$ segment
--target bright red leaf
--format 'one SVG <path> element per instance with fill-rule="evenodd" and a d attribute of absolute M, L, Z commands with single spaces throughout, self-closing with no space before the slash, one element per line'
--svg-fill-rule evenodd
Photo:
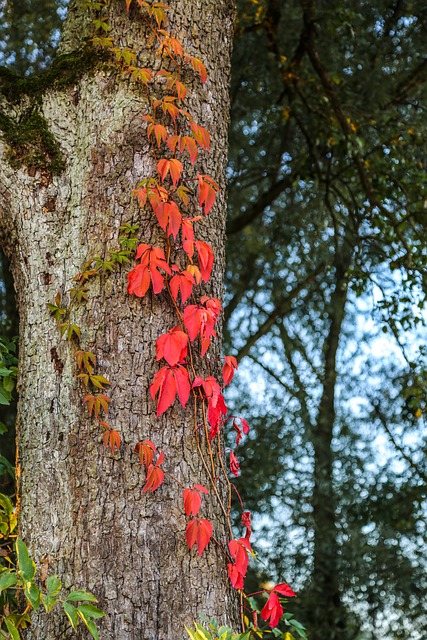
<path fill-rule="evenodd" d="M 273 628 L 277 626 L 283 613 L 283 608 L 280 603 L 279 599 L 276 593 L 272 591 L 268 599 L 261 612 L 261 616 L 264 621 L 268 622 L 270 627 Z"/>
<path fill-rule="evenodd" d="M 171 270 L 165 258 L 163 250 L 158 247 L 154 247 L 144 244 L 140 244 L 137 249 L 136 256 L 136 260 L 140 259 L 140 264 L 135 266 L 128 274 L 128 285 L 127 290 L 129 294 L 133 294 L 139 297 L 144 297 L 148 289 L 151 281 L 154 293 L 158 294 L 164 289 L 164 278 L 158 269 L 161 269 L 171 275 Z"/>
<path fill-rule="evenodd" d="M 251 514 L 249 511 L 245 511 L 242 513 L 241 522 L 242 520 L 242 525 L 245 526 L 246 530 L 245 538 L 248 540 L 250 539 L 252 531 L 251 518 Z"/>
<path fill-rule="evenodd" d="M 211 427 L 209 432 L 209 436 L 212 440 L 218 433 L 222 423 L 222 416 L 226 416 L 227 410 L 220 386 L 213 376 L 209 376 L 205 379 L 197 376 L 193 382 L 193 388 L 201 386 L 208 401 L 208 420 Z"/>
<path fill-rule="evenodd" d="M 201 485 L 194 485 L 194 488 L 188 488 L 184 489 L 183 493 L 184 507 L 186 515 L 189 516 L 191 515 L 196 516 L 200 510 L 202 498 L 200 492 L 205 494 L 209 493 L 207 489 Z"/>
<path fill-rule="evenodd" d="M 238 368 L 238 366 L 236 358 L 232 356 L 224 356 L 225 363 L 222 370 L 222 374 L 224 386 L 228 385 L 231 381 L 234 375 L 234 373 Z"/>
<path fill-rule="evenodd" d="M 211 522 L 205 519 L 194 518 L 187 524 L 186 531 L 186 540 L 191 550 L 196 543 L 197 545 L 199 557 L 201 555 L 211 539 L 213 529 Z"/>
<path fill-rule="evenodd" d="M 150 392 L 152 399 L 158 394 L 157 417 L 163 414 L 173 403 L 177 395 L 183 407 L 185 407 L 190 394 L 190 388 L 189 375 L 187 369 L 179 364 L 175 366 L 165 366 L 156 373 L 153 382 L 150 387 Z"/>
<path fill-rule="evenodd" d="M 296 597 L 296 593 L 285 583 L 281 583 L 281 584 L 276 585 L 273 590 L 281 595 L 285 597 Z"/>
<path fill-rule="evenodd" d="M 195 285 L 195 281 L 194 277 L 191 273 L 188 268 L 180 273 L 174 275 L 171 279 L 169 283 L 172 295 L 176 302 L 179 292 L 181 293 L 181 300 L 183 304 L 188 300 L 192 293 L 193 286 Z"/>
<path fill-rule="evenodd" d="M 296 595 L 290 587 L 285 583 L 281 583 L 273 588 L 267 601 L 261 612 L 261 616 L 264 621 L 269 621 L 269 625 L 272 629 L 277 626 L 283 613 L 283 606 L 282 608 L 277 592 L 286 597 L 295 597 Z"/>
<path fill-rule="evenodd" d="M 244 577 L 238 570 L 234 564 L 230 563 L 227 565 L 228 571 L 228 575 L 230 579 L 232 585 L 235 589 L 239 590 L 243 590 L 244 586 Z"/>
<path fill-rule="evenodd" d="M 210 338 L 216 336 L 214 325 L 218 318 L 221 311 L 221 304 L 217 298 L 210 298 L 203 296 L 200 305 L 188 305 L 184 310 L 184 323 L 189 335 L 191 341 L 195 340 L 198 335 L 200 335 L 202 349 L 201 353 L 202 357 L 206 352 L 210 344 Z"/>
<path fill-rule="evenodd" d="M 236 477 L 238 477 L 240 468 L 240 465 L 238 460 L 236 456 L 233 451 L 230 451 L 229 461 L 230 465 L 230 470 L 232 474 Z"/>
<path fill-rule="evenodd" d="M 184 360 L 187 354 L 187 350 L 188 338 L 187 334 L 182 331 L 178 325 L 161 336 L 156 340 L 156 360 L 159 360 L 163 358 L 173 367 L 179 362 Z"/>

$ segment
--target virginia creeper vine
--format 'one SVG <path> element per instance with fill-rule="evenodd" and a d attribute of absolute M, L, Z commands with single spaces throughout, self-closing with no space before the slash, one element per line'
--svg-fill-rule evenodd
<path fill-rule="evenodd" d="M 126 225 L 120 228 L 119 246 L 104 259 L 96 257 L 88 260 L 74 279 L 67 307 L 59 292 L 49 308 L 61 332 L 75 348 L 76 376 L 85 388 L 84 403 L 90 416 L 96 420 L 103 431 L 103 442 L 113 453 L 125 445 L 136 453 L 145 471 L 145 483 L 141 492 L 156 491 L 167 477 L 179 486 L 187 519 L 186 538 L 188 546 L 202 555 L 211 541 L 221 544 L 215 537 L 212 523 L 201 514 L 203 500 L 208 494 L 216 499 L 227 523 L 230 538 L 227 549 L 221 549 L 228 558 L 228 573 L 232 586 L 240 593 L 242 634 L 226 637 L 241 638 L 262 637 L 263 631 L 258 625 L 257 604 L 243 590 L 250 556 L 255 556 L 250 541 L 252 531 L 250 513 L 242 509 L 243 537 L 234 538 L 231 523 L 231 506 L 233 490 L 225 464 L 221 431 L 228 422 L 236 433 L 236 447 L 250 428 L 245 419 L 229 415 L 223 394 L 224 387 L 230 383 L 237 368 L 237 360 L 232 356 L 224 356 L 221 383 L 212 373 L 208 356 L 211 343 L 216 337 L 216 326 L 222 311 L 221 303 L 217 298 L 197 293 L 210 279 L 215 257 L 211 245 L 197 238 L 197 228 L 207 217 L 214 206 L 219 187 L 213 178 L 194 169 L 200 154 L 210 152 L 210 133 L 185 109 L 188 90 L 183 80 L 185 68 L 191 68 L 203 84 L 207 82 L 207 71 L 202 61 L 186 52 L 180 42 L 166 30 L 168 6 L 160 2 L 124 0 L 127 12 L 133 6 L 139 10 L 145 26 L 157 43 L 158 53 L 167 65 L 156 72 L 138 65 L 138 55 L 133 50 L 116 46 L 110 25 L 101 15 L 94 23 L 97 33 L 92 39 L 93 45 L 109 53 L 122 74 L 143 87 L 151 112 L 142 115 L 156 168 L 155 175 L 141 179 L 133 192 L 141 208 L 149 207 L 164 236 L 163 246 L 150 245 L 138 240 L 138 226 Z M 167 456 L 148 438 L 135 443 L 124 443 L 118 431 L 109 424 L 108 416 L 111 399 L 106 391 L 111 382 L 96 370 L 96 355 L 82 346 L 81 328 L 73 321 L 74 307 L 88 301 L 90 281 L 98 275 L 130 262 L 134 252 L 137 263 L 128 274 L 127 294 L 142 298 L 151 290 L 154 296 L 166 292 L 175 315 L 175 325 L 156 339 L 156 359 L 161 365 L 149 388 L 159 418 L 177 401 L 185 408 L 192 403 L 193 431 L 201 461 L 210 483 L 209 489 L 200 483 L 188 488 L 167 472 Z M 259 616 L 275 630 L 284 611 L 279 597 L 293 597 L 296 593 L 284 582 L 268 590 L 268 599 Z M 196 631 L 186 629 L 191 638 L 199 640 L 213 637 L 197 623 Z M 234 450 L 228 450 L 231 475 L 239 475 L 239 462 Z M 304 638 L 304 630 L 287 614 L 285 622 Z M 102 13 L 109 1 L 90 3 Z M 198 363 L 203 363 L 208 375 L 200 375 Z M 220 634 L 212 621 L 210 630 Z M 250 622 L 246 611 L 253 614 Z"/>

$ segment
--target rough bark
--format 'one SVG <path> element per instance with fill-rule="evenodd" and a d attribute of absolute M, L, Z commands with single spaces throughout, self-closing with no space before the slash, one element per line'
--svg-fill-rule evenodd
<path fill-rule="evenodd" d="M 138 461 L 126 449 L 113 456 L 103 448 L 98 428 L 86 417 L 68 343 L 61 340 L 46 306 L 58 290 L 65 291 L 88 256 L 103 255 L 117 245 L 118 227 L 125 222 L 138 223 L 144 243 L 160 241 L 150 213 L 141 212 L 131 194 L 136 182 L 154 170 L 141 116 L 146 112 L 143 93 L 102 64 L 84 73 L 69 86 L 48 86 L 35 102 L 23 95 L 19 101 L 0 96 L 0 112 L 16 122 L 30 107 L 42 115 L 59 149 L 65 167 L 54 176 L 48 169 L 12 163 L 6 135 L 0 136 L 0 238 L 12 264 L 20 316 L 20 399 L 18 423 L 22 535 L 36 560 L 49 560 L 49 571 L 59 573 L 66 587 L 85 588 L 96 594 L 107 615 L 101 626 L 103 640 L 180 640 L 184 627 L 201 613 L 231 622 L 233 597 L 227 584 L 224 557 L 213 543 L 200 559 L 184 542 L 185 521 L 179 489 L 167 482 L 155 494 L 142 495 L 143 473 Z M 113 382 L 111 421 L 129 443 L 151 438 L 166 456 L 165 467 L 185 485 L 205 481 L 195 447 L 190 412 L 176 406 L 157 421 L 148 388 L 157 367 L 154 362 L 156 337 L 175 324 L 165 296 L 131 299 L 125 294 L 126 268 L 92 285 L 89 305 L 76 316 L 85 346 L 97 354 L 99 370 Z M 228 109 L 228 84 L 233 8 L 228 0 L 180 0 L 171 2 L 171 29 L 192 54 L 205 59 L 210 79 L 205 89 L 196 80 L 191 87 L 191 109 L 196 119 L 210 130 L 213 139 L 211 155 L 200 162 L 199 171 L 210 174 L 224 187 Z M 109 9 L 115 32 L 142 54 L 146 65 L 159 64 L 135 14 L 130 24 L 122 2 L 113 1 Z M 216 261 L 211 292 L 221 297 L 224 256 L 225 203 L 222 194 L 202 231 L 215 250 Z M 63 617 L 39 617 L 27 633 L 30 640 L 55 640 L 74 636 Z M 80 44 L 80 26 L 86 22 L 80 3 L 74 3 L 63 42 L 63 53 Z M 225 541 L 225 527 L 217 508 L 210 507 L 217 539 Z"/>

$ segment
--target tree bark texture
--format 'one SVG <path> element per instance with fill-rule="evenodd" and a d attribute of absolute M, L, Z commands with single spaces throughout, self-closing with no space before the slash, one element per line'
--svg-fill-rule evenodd
<path fill-rule="evenodd" d="M 12 264 L 20 316 L 20 400 L 18 417 L 21 533 L 36 561 L 49 562 L 49 572 L 58 574 L 66 587 L 93 591 L 108 616 L 100 623 L 102 640 L 179 640 L 200 612 L 233 623 L 234 598 L 227 584 L 225 558 L 213 542 L 200 558 L 185 545 L 185 521 L 180 488 L 167 481 L 155 493 L 141 494 L 145 475 L 136 457 L 127 448 L 113 455 L 103 447 L 98 427 L 87 417 L 69 344 L 61 339 L 46 306 L 58 291 L 69 291 L 74 276 L 88 257 L 100 256 L 117 247 L 118 227 L 126 222 L 140 225 L 141 242 L 157 244 L 164 242 L 150 212 L 139 208 L 131 192 L 141 178 L 155 174 L 142 116 L 149 111 L 143 92 L 113 69 L 99 64 L 68 87 L 49 86 L 35 102 L 24 94 L 19 101 L 0 95 L 0 112 L 16 122 L 31 108 L 43 117 L 60 150 L 65 167 L 55 176 L 47 169 L 11 163 L 7 136 L 0 136 L 0 238 Z M 91 284 L 89 304 L 75 314 L 85 347 L 97 355 L 99 372 L 112 381 L 110 422 L 129 444 L 150 438 L 165 455 L 165 468 L 187 486 L 206 481 L 194 442 L 191 409 L 176 405 L 158 420 L 148 389 L 156 371 L 155 340 L 177 323 L 165 294 L 137 299 L 126 296 L 126 267 Z M 224 173 L 227 145 L 229 60 L 232 35 L 233 8 L 228 0 L 173 0 L 169 15 L 169 28 L 191 54 L 204 59 L 210 76 L 205 87 L 191 74 L 184 81 L 190 84 L 189 111 L 212 135 L 212 152 L 198 160 L 197 170 L 215 177 L 223 191 L 201 230 L 202 239 L 210 242 L 215 252 L 215 267 L 208 293 L 222 297 L 225 228 Z M 158 68 L 161 62 L 134 9 L 126 16 L 124 1 L 112 0 L 108 16 L 118 41 L 140 51 L 145 66 Z M 75 637 L 63 615 L 36 617 L 26 636 L 32 640 L 52 640 Z M 63 41 L 63 54 L 77 47 L 88 22 L 81 3 L 72 3 Z M 215 538 L 226 542 L 225 525 L 215 505 L 204 514 L 213 520 Z"/>

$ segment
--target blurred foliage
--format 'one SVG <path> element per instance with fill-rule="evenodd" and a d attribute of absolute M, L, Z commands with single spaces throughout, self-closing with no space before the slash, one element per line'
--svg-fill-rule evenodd
<path fill-rule="evenodd" d="M 425 555 L 426 538 L 425 391 L 427 364 L 425 351 L 417 347 L 426 340 L 425 324 L 427 195 L 426 190 L 427 6 L 424 1 L 304 0 L 240 0 L 234 53 L 230 145 L 226 337 L 240 361 L 240 375 L 229 395 L 230 406 L 249 420 L 252 429 L 247 443 L 237 450 L 245 481 L 238 485 L 246 506 L 259 516 L 255 520 L 260 547 L 278 576 L 298 588 L 299 602 L 291 605 L 314 639 L 425 638 L 427 622 L 423 604 L 427 590 Z M 261 564 L 252 580 L 266 578 Z"/>
<path fill-rule="evenodd" d="M 54 56 L 60 32 L 60 28 L 68 0 L 3 0 L 0 4 L 0 59 L 3 65 L 13 69 L 17 74 L 26 75 L 39 71 L 47 66 Z"/>

